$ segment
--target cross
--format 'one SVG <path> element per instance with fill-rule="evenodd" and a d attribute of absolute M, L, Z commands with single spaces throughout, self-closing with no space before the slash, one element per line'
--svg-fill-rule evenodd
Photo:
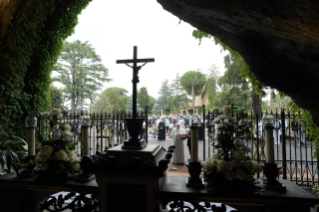
<path fill-rule="evenodd" d="M 137 59 L 137 48 L 138 47 L 134 46 L 133 57 L 133 59 L 123 60 L 117 60 L 116 63 L 119 64 L 125 64 L 133 69 L 133 77 L 132 81 L 133 85 L 133 119 L 137 118 L 136 117 L 136 109 L 137 101 L 136 103 L 137 97 L 137 84 L 139 81 L 138 75 L 138 71 L 145 65 L 149 62 L 154 62 L 155 60 L 154 58 L 142 59 Z M 139 66 L 137 66 L 137 63 L 144 63 L 143 65 Z M 128 63 L 133 63 L 133 66 L 128 65 Z"/>

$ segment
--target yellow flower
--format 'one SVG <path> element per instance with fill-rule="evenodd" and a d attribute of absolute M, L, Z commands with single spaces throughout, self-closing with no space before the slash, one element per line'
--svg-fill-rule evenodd
<path fill-rule="evenodd" d="M 55 153 L 55 155 L 56 159 L 59 160 L 65 160 L 65 161 L 69 159 L 67 156 L 66 152 L 62 150 L 61 150 Z"/>
<path fill-rule="evenodd" d="M 42 147 L 39 154 L 42 155 L 46 156 L 50 156 L 52 154 L 53 148 L 53 147 L 49 145 L 46 145 Z"/>
<path fill-rule="evenodd" d="M 217 169 L 219 172 L 223 172 L 227 170 L 227 164 L 225 160 L 218 160 L 217 163 Z"/>
<path fill-rule="evenodd" d="M 71 128 L 70 125 L 66 124 L 62 125 L 61 126 L 62 131 L 70 131 Z"/>
<path fill-rule="evenodd" d="M 233 157 L 236 161 L 240 161 L 239 162 L 245 159 L 245 155 L 244 152 L 239 150 L 240 151 L 236 151 L 233 153 Z"/>
<path fill-rule="evenodd" d="M 216 164 L 215 165 L 215 160 L 210 158 L 206 160 L 204 164 L 204 168 L 207 170 L 213 170 L 213 169 Z"/>
<path fill-rule="evenodd" d="M 260 165 L 257 161 L 253 161 L 254 167 L 254 171 L 257 172 L 262 172 L 262 169 Z"/>
<path fill-rule="evenodd" d="M 75 170 L 81 169 L 80 168 L 80 163 L 79 165 L 78 161 L 75 161 L 75 160 L 71 162 L 71 167 Z"/>

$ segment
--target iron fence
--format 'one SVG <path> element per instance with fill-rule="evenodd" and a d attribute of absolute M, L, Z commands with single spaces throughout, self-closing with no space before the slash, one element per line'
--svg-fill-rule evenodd
<path fill-rule="evenodd" d="M 307 186 L 318 185 L 318 158 L 314 159 L 314 152 L 311 140 L 306 135 L 300 122 L 293 126 L 292 123 L 295 123 L 296 115 L 292 114 L 288 111 L 280 110 L 273 113 L 276 121 L 280 120 L 282 124 L 278 133 L 274 133 L 275 139 L 279 144 L 274 143 L 275 155 L 275 161 L 281 168 L 279 178 L 294 181 L 297 185 Z M 132 117 L 131 113 L 90 113 L 91 121 L 89 139 L 91 155 L 94 155 L 97 150 L 103 151 L 107 148 L 121 144 L 128 139 L 129 135 L 125 123 L 122 121 L 127 117 Z M 268 113 L 268 111 L 265 113 L 256 114 L 244 112 L 233 113 L 232 115 L 236 118 L 237 125 L 243 122 L 251 129 L 245 140 L 246 145 L 251 149 L 249 156 L 261 163 L 266 162 L 264 129 L 258 133 L 258 122 L 262 120 L 263 115 Z M 204 160 L 217 150 L 212 145 L 213 141 L 206 135 L 209 131 L 207 128 L 207 123 L 212 121 L 219 113 L 213 110 L 203 114 L 203 123 L 206 123 L 200 129 L 204 136 L 202 136 L 202 149 L 200 150 Z M 79 139 L 81 132 L 79 127 L 81 123 L 80 114 L 73 114 L 66 117 L 58 119 L 60 123 L 69 123 L 74 134 L 73 139 L 79 142 L 76 148 L 78 155 L 82 156 L 81 147 L 81 139 Z M 46 139 L 49 133 L 48 121 L 43 116 L 38 115 L 38 132 Z M 145 127 L 141 133 L 140 137 L 145 139 L 148 144 L 148 124 L 147 107 L 143 113 L 139 113 L 137 116 L 145 118 Z M 258 178 L 264 175 L 255 175 Z M 202 110 L 205 111 L 205 105 Z"/>
<path fill-rule="evenodd" d="M 279 119 L 281 122 L 281 129 L 274 131 L 274 139 L 278 143 L 274 142 L 275 157 L 275 161 L 281 168 L 279 178 L 282 179 L 287 179 L 301 186 L 309 186 L 318 185 L 318 158 L 314 158 L 314 149 L 312 145 L 311 138 L 307 137 L 306 133 L 303 129 L 303 124 L 296 122 L 295 120 L 297 116 L 295 114 L 291 114 L 289 110 L 280 109 L 280 111 L 276 110 L 275 112 L 270 111 L 270 113 L 266 110 L 266 112 L 258 114 L 253 114 L 253 112 L 247 113 L 236 113 L 231 115 L 236 116 L 236 125 L 240 121 L 244 121 L 246 125 L 248 125 L 250 129 L 249 134 L 245 140 L 247 146 L 251 148 L 250 157 L 261 163 L 266 162 L 265 145 L 265 134 L 263 128 L 259 134 L 258 131 L 258 122 L 262 121 L 262 117 L 266 114 L 272 114 L 276 123 Z M 211 144 L 213 140 L 208 139 L 208 143 L 211 147 L 206 150 L 204 144 L 202 151 L 207 152 L 209 156 L 211 152 L 215 152 L 216 151 Z M 209 110 L 207 114 L 208 118 L 208 121 L 211 121 L 219 114 Z M 256 176 L 258 178 L 263 177 L 262 173 Z M 204 159 L 205 161 L 205 154 L 203 154 Z"/>
<path fill-rule="evenodd" d="M 105 151 L 105 149 L 122 144 L 125 140 L 129 139 L 128 131 L 126 125 L 124 122 L 124 118 L 132 117 L 132 113 L 122 113 L 116 112 L 108 113 L 104 113 L 89 113 L 88 116 L 90 116 L 91 122 L 89 132 L 89 136 L 90 154 L 95 155 L 96 151 Z M 73 114 L 63 117 L 58 120 L 59 124 L 66 123 L 71 126 L 71 131 L 73 135 L 72 139 L 78 143 L 76 147 L 76 153 L 80 156 L 84 155 L 81 149 L 81 135 L 82 127 L 81 114 Z M 44 115 L 38 114 L 37 117 L 38 123 L 37 134 L 42 136 L 46 140 L 48 139 L 50 134 L 51 134 L 49 120 Z M 148 144 L 148 136 L 146 136 L 148 132 L 147 126 L 141 131 L 140 138 L 144 138 Z M 145 120 L 145 127 L 148 119 L 147 112 L 147 107 L 145 112 L 137 113 L 137 117 L 144 118 Z"/>

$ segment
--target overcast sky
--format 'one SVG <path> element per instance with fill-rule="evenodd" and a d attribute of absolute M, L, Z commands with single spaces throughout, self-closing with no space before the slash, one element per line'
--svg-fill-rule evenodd
<path fill-rule="evenodd" d="M 221 76 L 224 71 L 223 57 L 227 52 L 221 52 L 221 48 L 213 43 L 213 39 L 204 39 L 199 47 L 199 41 L 192 37 L 192 32 L 195 28 L 185 22 L 179 23 L 179 19 L 166 11 L 154 0 L 93 0 L 85 10 L 79 16 L 79 23 L 75 29 L 75 33 L 67 39 L 70 42 L 77 40 L 84 42 L 88 41 L 102 59 L 103 65 L 109 69 L 109 76 L 113 81 L 105 84 L 101 91 L 109 87 L 115 86 L 125 88 L 131 95 L 132 89 L 132 69 L 123 64 L 116 64 L 116 59 L 131 59 L 133 56 L 133 46 L 138 46 L 138 58 L 155 58 L 155 63 L 150 63 L 144 66 L 139 73 L 140 82 L 138 88 L 143 86 L 147 87 L 149 94 L 156 98 L 162 82 L 167 79 L 171 82 L 175 77 L 177 72 L 181 75 L 190 70 L 194 70 L 201 69 L 205 71 L 214 63 L 217 67 Z"/>

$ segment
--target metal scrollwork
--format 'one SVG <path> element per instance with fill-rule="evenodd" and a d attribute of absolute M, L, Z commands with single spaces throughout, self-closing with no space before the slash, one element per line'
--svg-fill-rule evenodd
<path fill-rule="evenodd" d="M 169 208 L 170 208 L 169 212 L 179 211 L 184 212 L 205 212 L 209 211 L 216 212 L 227 212 L 227 206 L 223 204 L 220 205 L 222 206 L 218 206 L 213 203 L 208 203 L 200 202 L 202 203 L 196 202 L 191 202 L 179 200 L 177 200 L 168 204 Z M 236 210 L 231 210 L 231 212 L 239 212 Z"/>
<path fill-rule="evenodd" d="M 99 196 L 91 194 L 93 195 L 82 194 L 76 195 L 76 193 L 70 193 L 65 196 L 64 197 L 61 193 L 57 198 L 54 196 L 50 196 L 45 199 L 43 203 L 39 204 L 39 212 L 45 210 L 50 211 L 48 212 L 59 211 L 63 211 L 69 209 L 73 212 L 95 212 L 99 211 L 99 202 L 98 197 Z M 68 202 L 71 201 L 70 203 Z"/>

